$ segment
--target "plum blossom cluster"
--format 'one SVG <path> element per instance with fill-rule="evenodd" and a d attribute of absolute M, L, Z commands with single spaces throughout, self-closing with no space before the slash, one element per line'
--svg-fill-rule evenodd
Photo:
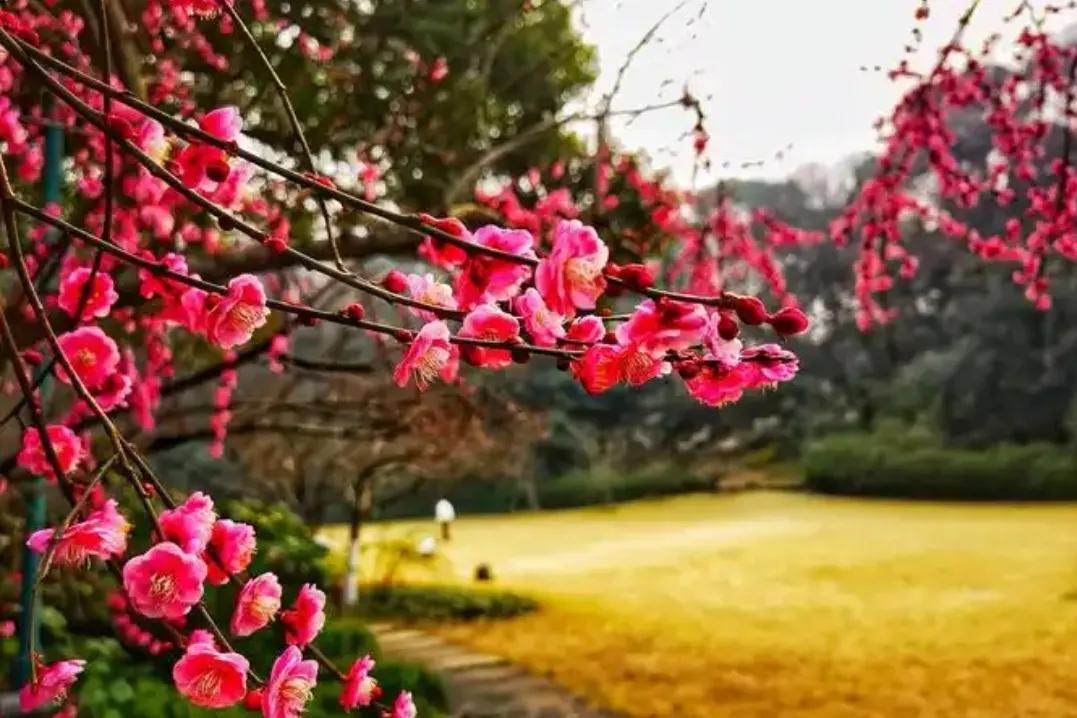
<path fill-rule="evenodd" d="M 1077 236 L 1074 232 L 1077 204 L 1071 137 L 1074 127 L 1074 83 L 1077 71 L 1077 49 L 1043 32 L 1030 4 L 1024 2 L 1008 21 L 1024 21 L 1012 69 L 989 64 L 999 36 L 992 36 L 979 48 L 966 47 L 961 40 L 975 6 L 963 17 L 952 42 L 944 48 L 930 72 L 918 73 L 904 61 L 890 73 L 893 79 L 912 83 L 885 123 L 885 144 L 876 175 L 865 183 L 830 228 L 831 237 L 841 245 L 857 239 L 860 251 L 855 268 L 860 327 L 891 320 L 893 313 L 878 299 L 900 279 L 909 279 L 916 275 L 920 261 L 903 243 L 908 224 L 915 221 L 961 243 L 983 261 L 1013 266 L 1012 279 L 1039 310 L 1051 308 L 1049 260 L 1071 262 L 1077 259 Z M 960 132 L 974 117 L 990 136 L 991 150 L 982 164 L 961 154 Z M 985 236 L 964 219 L 970 209 L 986 206 L 1009 207 L 1012 215 L 1000 232 Z M 934 197 L 925 199 L 914 183 L 926 167 L 933 181 Z"/>
<path fill-rule="evenodd" d="M 553 348 L 566 350 L 567 367 L 589 393 L 601 393 L 620 383 L 637 386 L 677 370 L 692 396 L 716 407 L 739 399 L 743 391 L 769 386 L 793 378 L 797 365 L 795 355 L 774 345 L 744 348 L 739 338 L 741 325 L 770 325 L 781 337 L 802 333 L 809 327 L 805 314 L 793 306 L 769 314 L 759 298 L 722 293 L 713 302 L 702 296 L 657 292 L 640 302 L 625 320 L 615 323 L 605 318 L 598 305 L 609 295 L 629 291 L 647 295 L 655 280 L 644 264 L 618 265 L 610 261 L 610 249 L 593 228 L 575 219 L 547 218 L 540 212 L 516 219 L 535 227 L 548 226 L 548 252 L 538 255 L 538 241 L 530 229 L 505 229 L 489 224 L 471 233 L 458 221 L 429 219 L 430 225 L 443 227 L 460 242 L 451 244 L 428 236 L 420 250 L 422 256 L 449 275 L 443 283 L 431 276 L 389 274 L 383 282 L 390 290 L 410 290 L 412 297 L 445 310 L 465 310 L 458 333 L 453 338 L 445 321 L 424 310 L 414 312 L 427 321 L 409 345 L 393 373 L 398 385 L 413 381 L 422 389 L 438 378 L 451 381 L 457 374 L 459 362 L 497 370 L 528 359 L 530 351 Z M 759 372 L 736 368 L 742 363 L 758 366 Z M 710 384 L 720 381 L 724 391 L 711 390 Z M 487 248 L 497 253 L 479 253 L 476 248 Z"/>
<path fill-rule="evenodd" d="M 182 503 L 160 513 L 150 547 L 137 555 L 127 555 L 129 527 L 113 498 L 87 510 L 85 518 L 61 527 L 34 532 L 27 543 L 36 551 L 49 555 L 56 565 L 83 565 L 91 559 L 122 560 L 123 589 L 108 600 L 118 630 L 125 641 L 158 656 L 177 648 L 173 639 L 161 639 L 145 625 L 156 620 L 181 642 L 182 654 L 171 669 L 175 688 L 193 705 L 204 708 L 225 708 L 240 704 L 269 718 L 293 718 L 302 714 L 318 683 L 319 662 L 302 657 L 324 625 L 326 595 L 313 585 L 302 586 L 290 607 L 282 610 L 283 589 L 275 574 L 246 575 L 257 546 L 253 526 L 218 517 L 212 499 L 197 491 Z M 190 613 L 201 606 L 206 591 L 233 582 L 240 585 L 227 631 L 231 636 L 246 637 L 280 622 L 285 646 L 271 668 L 269 679 L 256 685 L 248 658 L 233 650 L 220 628 L 187 630 Z M 35 665 L 35 679 L 20 691 L 20 707 L 26 712 L 62 702 L 85 665 L 82 660 L 65 660 L 49 665 Z M 375 704 L 382 692 L 372 672 L 376 663 L 368 656 L 359 656 L 342 678 L 341 707 L 346 711 Z M 384 712 L 397 718 L 416 715 L 409 693 L 403 692 Z"/>

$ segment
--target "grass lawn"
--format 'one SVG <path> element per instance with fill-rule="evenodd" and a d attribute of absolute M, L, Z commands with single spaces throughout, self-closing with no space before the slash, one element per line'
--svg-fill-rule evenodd
<path fill-rule="evenodd" d="M 544 672 L 597 702 L 638 717 L 813 716 L 1077 717 L 1077 505 L 950 505 L 833 499 L 791 494 L 756 493 L 731 496 L 690 496 L 593 509 L 458 520 L 438 578 L 466 580 L 479 561 L 491 564 L 498 584 L 534 594 L 545 603 L 541 612 L 505 622 L 439 627 L 446 636 Z M 395 524 L 370 528 L 368 538 L 434 533 L 431 524 Z"/>

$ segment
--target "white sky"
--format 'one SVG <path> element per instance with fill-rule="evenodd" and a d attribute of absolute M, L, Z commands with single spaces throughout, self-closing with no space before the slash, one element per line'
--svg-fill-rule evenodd
<path fill-rule="evenodd" d="M 613 109 L 628 109 L 678 97 L 685 82 L 704 103 L 712 140 L 707 152 L 715 168 L 709 177 L 701 176 L 700 183 L 718 176 L 782 176 L 807 163 L 833 164 L 852 153 L 875 147 L 874 120 L 893 105 L 901 91 L 885 74 L 903 56 L 903 46 L 911 40 L 916 0 L 688 0 L 637 56 L 626 75 Z M 586 38 L 598 47 L 600 66 L 599 95 L 609 91 L 626 56 L 658 18 L 677 6 L 677 0 L 584 0 L 581 21 Z M 691 128 L 691 118 L 681 109 L 670 109 L 613 125 L 614 135 L 626 149 L 645 149 L 656 167 L 671 167 L 679 183 L 689 186 L 692 166 L 690 143 L 682 134 Z M 970 0 L 930 0 L 931 17 L 920 25 L 925 39 L 913 61 L 914 67 L 931 68 L 937 49 L 949 41 Z M 977 46 L 992 32 L 1008 30 L 1001 20 L 1018 6 L 1020 0 L 981 0 L 966 38 Z M 762 168 L 738 169 L 741 163 L 767 159 Z M 999 44 L 1000 57 L 1013 54 L 1011 41 Z M 784 161 L 774 161 L 774 154 L 792 143 Z M 883 72 L 859 70 L 881 65 Z M 1033 0 L 1034 7 L 1042 7 L 1044 0 Z"/>

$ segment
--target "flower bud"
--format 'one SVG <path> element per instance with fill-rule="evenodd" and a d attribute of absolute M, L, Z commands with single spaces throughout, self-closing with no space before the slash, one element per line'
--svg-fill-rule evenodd
<path fill-rule="evenodd" d="M 745 324 L 752 326 L 763 324 L 767 319 L 767 314 L 766 309 L 762 301 L 756 297 L 750 296 L 740 296 L 736 298 L 734 307 L 738 317 Z"/>
<path fill-rule="evenodd" d="M 510 350 L 513 362 L 520 364 L 524 364 L 528 362 L 531 356 L 530 352 L 527 348 L 519 346 L 513 346 Z"/>
<path fill-rule="evenodd" d="M 692 359 L 687 359 L 678 363 L 676 368 L 680 376 L 685 380 L 689 380 L 697 376 L 702 371 L 702 367 L 698 360 Z"/>
<path fill-rule="evenodd" d="M 247 710 L 254 711 L 261 711 L 263 699 L 263 690 L 259 688 L 248 691 L 243 700 L 243 705 Z"/>
<path fill-rule="evenodd" d="M 626 265 L 620 268 L 620 276 L 627 286 L 637 291 L 649 288 L 655 283 L 654 273 L 644 264 L 635 263 Z"/>
<path fill-rule="evenodd" d="M 406 292 L 408 288 L 408 284 L 406 276 L 401 272 L 394 269 L 389 272 L 382 280 L 383 287 L 391 292 L 398 294 Z"/>
<path fill-rule="evenodd" d="M 455 217 L 437 218 L 425 213 L 419 213 L 419 219 L 426 225 L 432 226 L 453 236 L 458 237 L 462 237 L 466 235 L 467 229 L 461 220 Z"/>
<path fill-rule="evenodd" d="M 209 163 L 206 167 L 206 176 L 211 180 L 218 183 L 223 182 L 228 178 L 230 171 L 230 166 L 226 159 L 219 158 Z"/>
<path fill-rule="evenodd" d="M 364 319 L 365 315 L 365 307 L 360 303 L 351 303 L 344 308 L 344 314 L 355 321 L 360 321 Z"/>
<path fill-rule="evenodd" d="M 288 246 L 287 242 L 283 238 L 275 236 L 271 236 L 264 239 L 263 244 L 275 254 L 280 254 L 287 250 Z"/>
<path fill-rule="evenodd" d="M 795 307 L 785 307 L 770 316 L 767 321 L 780 336 L 790 336 L 802 333 L 808 329 L 809 325 L 809 321 L 803 311 Z"/>
<path fill-rule="evenodd" d="M 717 329 L 720 338 L 726 341 L 730 341 L 736 338 L 739 334 L 739 324 L 730 316 L 723 313 L 719 319 Z"/>

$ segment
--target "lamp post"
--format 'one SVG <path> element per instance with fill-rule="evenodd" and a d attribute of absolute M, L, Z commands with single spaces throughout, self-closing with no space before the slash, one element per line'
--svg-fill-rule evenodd
<path fill-rule="evenodd" d="M 440 499 L 435 506 L 435 518 L 441 529 L 441 538 L 446 541 L 450 540 L 450 527 L 456 516 L 455 508 L 447 499 Z"/>
<path fill-rule="evenodd" d="M 33 590 L 39 563 L 39 556 L 24 543 L 21 564 L 20 607 L 18 631 L 19 639 L 19 649 L 14 661 L 12 678 L 15 687 L 20 687 L 30 680 L 32 659 L 31 648 L 36 645 L 40 627 L 37 620 L 37 612 L 30 609 L 35 598 Z M 52 121 L 44 129 L 45 151 L 42 198 L 46 206 L 59 202 L 61 196 L 64 137 L 61 125 Z M 26 513 L 25 532 L 27 537 L 35 531 L 45 527 L 46 517 L 45 483 L 43 477 L 34 477 L 26 494 Z M 35 376 L 40 382 L 42 397 L 47 396 L 51 379 L 47 376 Z M 56 240 L 54 235 L 49 240 Z"/>

